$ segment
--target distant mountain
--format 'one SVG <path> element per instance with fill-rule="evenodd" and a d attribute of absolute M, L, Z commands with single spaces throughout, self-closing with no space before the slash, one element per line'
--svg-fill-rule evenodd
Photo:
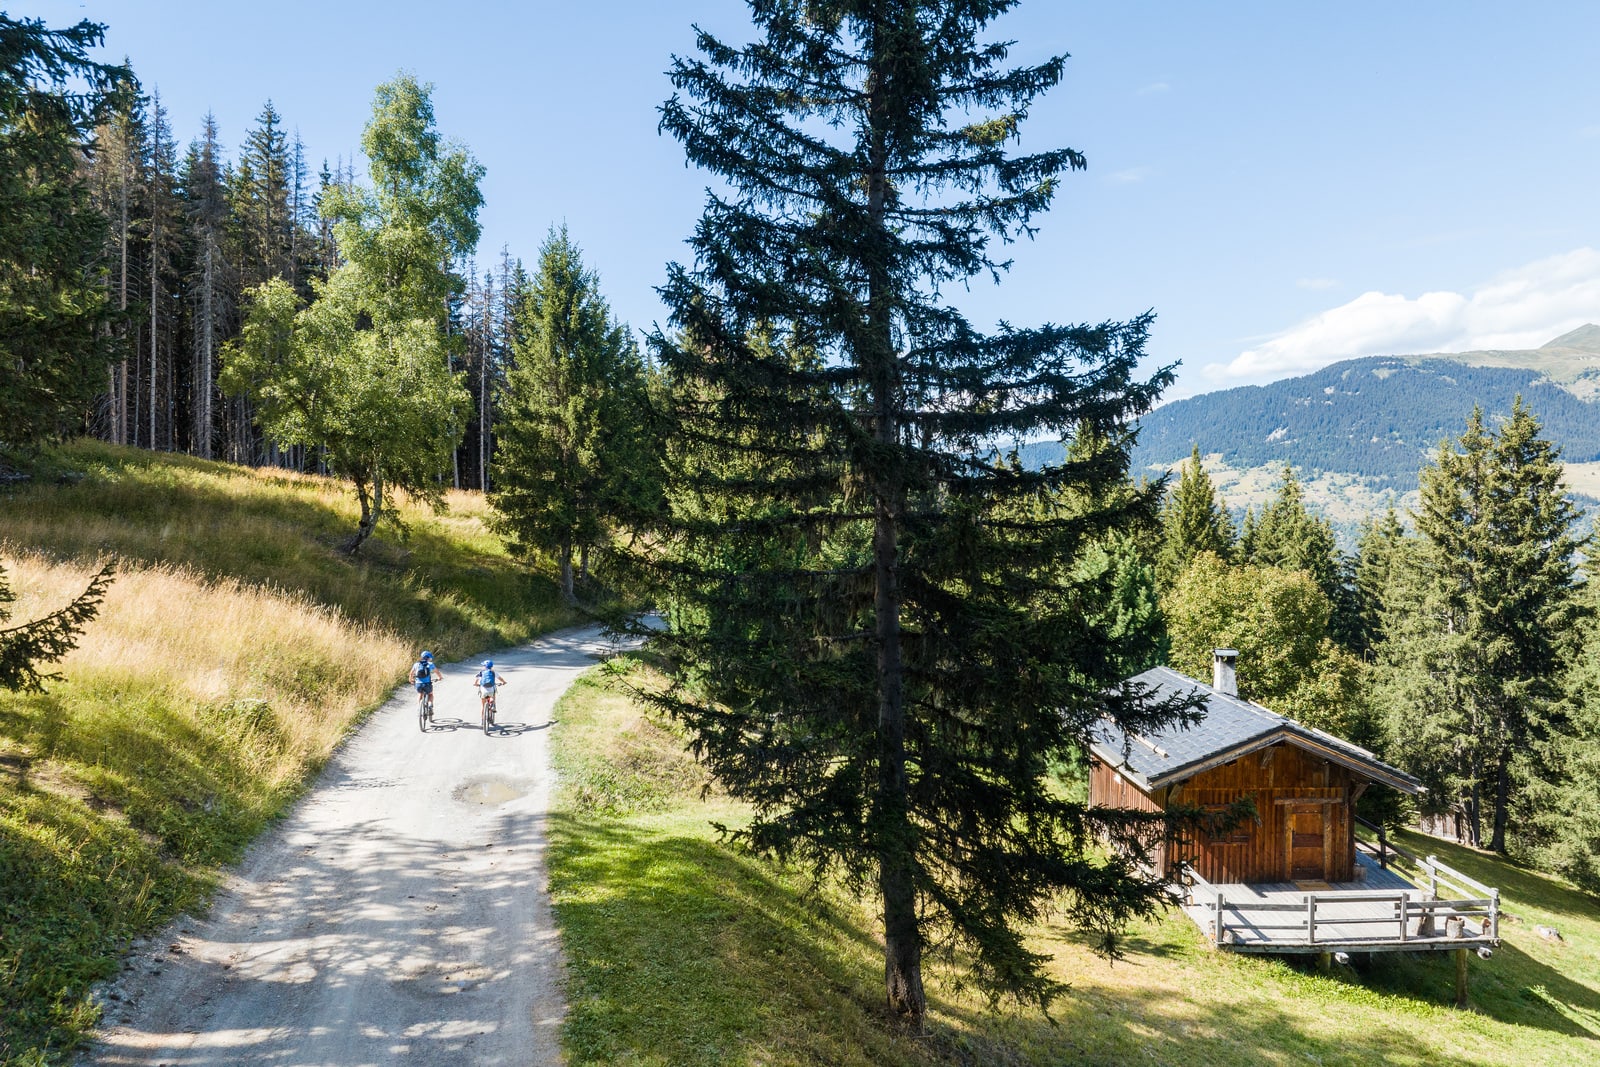
<path fill-rule="evenodd" d="M 1490 417 L 1507 415 L 1517 394 L 1537 414 L 1548 436 L 1560 446 L 1569 465 L 1600 460 L 1600 383 L 1600 326 L 1586 325 L 1533 350 L 1369 357 L 1341 361 L 1312 374 L 1267 385 L 1234 388 L 1180 400 L 1160 408 L 1143 418 L 1133 461 L 1136 473 L 1160 473 L 1188 456 L 1194 444 L 1213 463 L 1238 472 L 1290 463 L 1309 478 L 1321 474 L 1355 476 L 1367 492 L 1404 494 L 1416 488 L 1418 472 L 1443 439 L 1459 434 L 1474 404 Z M 1024 461 L 1044 463 L 1061 455 L 1058 443 L 1037 443 L 1024 450 Z"/>

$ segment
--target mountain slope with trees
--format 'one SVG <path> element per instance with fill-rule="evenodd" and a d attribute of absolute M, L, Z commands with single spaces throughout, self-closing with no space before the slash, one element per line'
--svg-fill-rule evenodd
<path fill-rule="evenodd" d="M 1197 446 L 1203 455 L 1236 471 L 1290 464 L 1309 479 L 1326 472 L 1360 477 L 1373 490 L 1405 494 L 1418 489 L 1417 473 L 1439 444 L 1458 430 L 1463 413 L 1479 406 L 1490 421 L 1510 416 L 1517 395 L 1539 414 L 1545 430 L 1570 464 L 1600 460 L 1600 409 L 1592 400 L 1600 386 L 1600 327 L 1585 326 L 1534 350 L 1367 357 L 1337 362 L 1314 373 L 1260 386 L 1243 386 L 1168 403 L 1142 418 L 1132 458 L 1133 469 L 1154 475 L 1173 468 Z M 1060 453 L 1060 445 L 1043 441 L 1024 449 L 1025 462 L 1041 463 Z"/>

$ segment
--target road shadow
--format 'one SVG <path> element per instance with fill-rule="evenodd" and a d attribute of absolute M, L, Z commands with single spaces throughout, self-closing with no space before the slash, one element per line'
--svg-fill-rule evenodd
<path fill-rule="evenodd" d="M 550 987 L 554 953 L 552 935 L 537 924 L 530 903 L 537 891 L 538 868 L 509 858 L 536 854 L 543 842 L 535 820 L 525 812 L 490 813 L 455 840 L 398 836 L 381 820 L 361 820 L 313 835 L 291 831 L 265 862 L 252 862 L 211 918 L 185 921 L 179 940 L 134 951 L 107 995 L 103 1028 L 81 1062 L 110 1065 L 163 1064 L 178 1067 L 224 1064 L 257 1067 L 295 1062 L 385 1063 L 403 1059 L 426 1063 L 508 1062 L 533 1044 L 535 990 Z M 336 774 L 324 787 L 331 791 L 371 789 L 374 783 Z M 473 808 L 462 803 L 462 826 Z M 553 1029 L 541 1044 L 554 1048 Z"/>
<path fill-rule="evenodd" d="M 507 737 L 547 730 L 556 724 L 556 720 L 550 720 L 542 724 L 535 724 L 511 722 L 501 722 L 490 728 L 490 733 Z"/>

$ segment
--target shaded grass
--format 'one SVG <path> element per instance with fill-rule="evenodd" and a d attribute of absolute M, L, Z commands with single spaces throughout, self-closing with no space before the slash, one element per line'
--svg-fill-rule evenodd
<path fill-rule="evenodd" d="M 485 528 L 482 498 L 455 493 L 450 513 L 406 512 L 411 532 L 405 543 L 368 542 L 374 552 L 354 562 L 337 549 L 355 515 L 342 487 L 327 481 L 83 443 L 47 458 L 34 483 L 0 496 L 0 554 L 18 597 L 17 619 L 41 616 L 81 592 L 103 552 L 118 556 L 121 569 L 97 618 L 46 694 L 0 694 L 0 1064 L 58 1061 L 96 1021 L 89 986 L 112 973 L 127 942 L 204 901 L 222 871 L 292 802 L 354 722 L 386 699 L 423 643 L 447 659 L 527 638 L 573 619 L 556 605 L 554 582 L 515 567 Z M 50 466 L 85 473 L 58 484 Z"/>
<path fill-rule="evenodd" d="M 1109 964 L 1064 926 L 1043 925 L 1033 937 L 1070 989 L 1052 1008 L 1053 1021 L 1027 1011 L 994 1010 L 959 988 L 952 973 L 929 967 L 930 1023 L 924 1035 L 899 1033 L 882 1013 L 882 952 L 872 907 L 832 886 L 813 887 L 806 876 L 750 857 L 721 842 L 709 822 L 739 823 L 742 808 L 714 792 L 702 800 L 703 776 L 684 754 L 681 734 L 633 704 L 620 681 L 648 685 L 646 669 L 636 660 L 588 675 L 560 704 L 554 741 L 561 781 L 551 823 L 550 885 L 568 961 L 569 1011 L 564 1038 L 571 1065 L 948 1065 L 1165 1064 L 1181 1067 L 1252 1065 L 1572 1065 L 1600 1062 L 1600 913 L 1593 900 L 1554 880 L 1420 837 L 1405 842 L 1500 888 L 1515 919 L 1502 928 L 1506 942 L 1490 961 L 1472 960 L 1472 1011 L 1453 1010 L 1454 962 L 1449 954 L 1379 954 L 1324 975 L 1300 961 L 1216 953 L 1181 913 L 1132 927 L 1125 961 Z M 1567 941 L 1549 944 L 1532 934 L 1534 924 L 1557 924 Z"/>

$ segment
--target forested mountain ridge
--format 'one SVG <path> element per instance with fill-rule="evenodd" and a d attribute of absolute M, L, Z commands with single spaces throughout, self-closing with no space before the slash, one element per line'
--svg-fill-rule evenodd
<path fill-rule="evenodd" d="M 1521 395 L 1570 464 L 1600 460 L 1600 412 L 1592 398 L 1600 396 L 1600 326 L 1586 325 L 1533 350 L 1366 357 L 1337 362 L 1314 373 L 1261 386 L 1244 386 L 1191 397 L 1164 406 L 1142 418 L 1132 458 L 1134 469 L 1154 475 L 1169 469 L 1198 445 L 1203 454 L 1235 471 L 1290 464 L 1311 478 L 1320 473 L 1356 476 L 1373 492 L 1403 494 L 1416 490 L 1418 471 L 1440 441 L 1459 431 L 1467 413 L 1477 404 L 1491 420 L 1509 413 L 1516 396 Z M 1034 464 L 1060 454 L 1058 444 L 1039 443 L 1026 447 L 1023 458 Z"/>

